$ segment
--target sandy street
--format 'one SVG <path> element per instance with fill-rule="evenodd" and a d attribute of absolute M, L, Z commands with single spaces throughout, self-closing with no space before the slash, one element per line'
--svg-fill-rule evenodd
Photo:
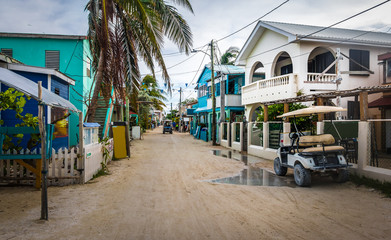
<path fill-rule="evenodd" d="M 246 166 L 241 162 L 212 155 L 210 150 L 223 148 L 212 148 L 211 144 L 195 139 L 188 134 L 173 133 L 163 135 L 160 127 L 144 135 L 144 140 L 132 141 L 132 158 L 111 162 L 109 166 L 112 175 L 100 177 L 89 184 L 49 188 L 49 222 L 40 221 L 40 192 L 32 188 L 22 187 L 0 187 L 0 239 L 171 239 L 337 239 L 391 239 L 391 200 L 370 189 L 362 187 L 357 188 L 351 183 L 337 184 L 328 179 L 315 181 L 311 188 L 252 186 L 210 183 L 205 180 L 235 175 Z M 263 167 L 271 168 L 271 164 L 262 163 Z"/>

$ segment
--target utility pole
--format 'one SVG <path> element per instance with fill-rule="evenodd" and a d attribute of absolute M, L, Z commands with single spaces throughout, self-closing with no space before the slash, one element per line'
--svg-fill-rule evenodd
<path fill-rule="evenodd" d="M 172 113 L 172 102 L 171 104 L 171 110 L 170 114 L 171 116 L 171 120 L 173 120 Z"/>
<path fill-rule="evenodd" d="M 182 87 L 180 87 L 180 92 L 179 107 L 179 118 L 180 116 L 179 123 L 179 132 L 183 132 L 181 130 L 182 124 L 182 120 L 181 105 L 182 105 L 181 102 L 182 91 Z"/>
<path fill-rule="evenodd" d="M 211 41 L 211 82 L 212 100 L 212 145 L 216 146 L 216 103 L 215 94 L 214 75 L 214 47 L 213 38 Z"/>

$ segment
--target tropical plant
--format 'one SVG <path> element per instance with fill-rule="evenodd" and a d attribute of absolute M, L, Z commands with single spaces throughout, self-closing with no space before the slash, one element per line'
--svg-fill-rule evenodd
<path fill-rule="evenodd" d="M 234 63 L 238 54 L 239 54 L 239 48 L 231 46 L 226 51 L 221 57 L 220 62 L 223 65 L 234 65 Z"/>
<path fill-rule="evenodd" d="M 157 110 L 163 110 L 163 107 L 167 107 L 166 106 L 163 101 L 166 101 L 167 99 L 159 88 L 159 86 L 157 83 L 156 79 L 152 76 L 151 75 L 147 75 L 143 78 L 141 86 L 141 90 L 146 92 L 150 99 L 153 103 L 153 107 Z"/>
<path fill-rule="evenodd" d="M 281 121 L 282 119 L 276 117 L 283 114 L 284 112 L 284 105 L 282 104 L 275 104 L 273 105 L 269 105 L 268 108 L 268 120 L 271 121 Z M 297 126 L 300 131 L 311 130 L 312 132 L 314 127 L 312 123 L 313 122 L 317 120 L 315 119 L 311 119 L 308 117 L 297 117 L 295 121 Z M 292 111 L 304 108 L 308 107 L 307 106 L 300 103 L 290 103 L 289 106 L 289 111 Z M 264 112 L 263 108 L 259 110 L 259 111 L 257 119 L 257 122 L 263 122 L 264 120 Z M 256 125 L 260 128 L 261 128 L 262 124 L 258 124 L 260 126 Z M 290 119 L 291 123 L 294 119 Z"/>
<path fill-rule="evenodd" d="M 15 127 L 38 127 L 38 117 L 34 116 L 29 113 L 23 115 L 24 107 L 26 103 L 26 99 L 31 99 L 27 97 L 22 93 L 12 88 L 10 88 L 5 91 L 0 93 L 0 111 L 11 110 L 15 111 L 15 118 L 21 122 L 15 125 Z M 11 136 L 6 135 L 2 147 L 4 151 L 9 150 L 21 150 L 22 148 L 20 145 L 23 139 L 24 134 L 15 134 Z M 27 144 L 27 148 L 32 148 L 38 145 L 41 137 L 37 134 L 32 134 Z M 4 120 L 0 120 L 0 125 L 4 124 Z M 15 139 L 15 141 L 12 140 Z"/>
<path fill-rule="evenodd" d="M 100 92 L 107 98 L 110 94 L 113 86 L 117 98 L 121 98 L 124 100 L 127 94 L 137 96 L 137 93 L 140 81 L 140 76 L 138 63 L 140 57 L 151 71 L 153 76 L 155 76 L 154 68 L 156 62 L 161 69 L 162 75 L 167 85 L 168 90 L 171 90 L 169 76 L 161 52 L 163 44 L 164 36 L 174 42 L 179 48 L 179 50 L 189 54 L 192 46 L 192 36 L 190 28 L 174 6 L 163 0 L 89 0 L 85 8 L 89 13 L 89 27 L 88 34 L 93 61 L 92 62 L 93 68 L 96 72 L 95 77 L 95 87 L 89 102 L 89 106 L 87 114 L 87 121 L 93 121 L 95 112 L 97 99 Z M 171 2 L 193 12 L 192 7 L 189 0 L 171 0 Z"/>
<path fill-rule="evenodd" d="M 190 98 L 188 98 L 183 101 L 182 102 L 183 105 L 190 103 L 198 102 L 196 101 L 198 100 L 192 97 Z"/>

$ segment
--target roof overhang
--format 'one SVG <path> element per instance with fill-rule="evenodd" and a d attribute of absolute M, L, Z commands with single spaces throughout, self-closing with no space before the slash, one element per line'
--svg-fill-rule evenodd
<path fill-rule="evenodd" d="M 45 88 L 42 88 L 42 99 L 39 98 L 38 93 L 38 84 L 8 69 L 4 68 L 0 68 L 0 82 L 23 93 L 28 96 L 44 104 L 49 106 L 62 108 L 70 110 L 76 112 L 80 112 L 72 103 L 56 94 L 52 92 Z"/>
<path fill-rule="evenodd" d="M 288 37 L 288 42 L 291 42 L 297 40 L 296 35 L 291 34 L 287 32 L 281 30 L 265 23 L 266 22 L 259 21 L 246 41 L 240 52 L 237 57 L 235 63 L 235 65 L 243 66 L 246 64 L 246 60 L 256 45 L 259 39 L 262 35 L 266 29 L 268 29 Z"/>
<path fill-rule="evenodd" d="M 72 85 L 75 85 L 75 80 L 67 76 L 61 72 L 54 69 L 39 67 L 25 65 L 12 63 L 13 64 L 8 64 L 8 69 L 16 71 L 20 71 L 27 72 L 44 74 L 51 75 L 55 76 L 68 83 Z"/>
<path fill-rule="evenodd" d="M 5 37 L 24 38 L 37 38 L 56 39 L 61 39 L 78 40 L 82 40 L 87 39 L 87 36 L 83 35 L 70 35 L 50 34 L 45 34 L 25 33 L 10 33 L 0 32 L 0 37 Z"/>

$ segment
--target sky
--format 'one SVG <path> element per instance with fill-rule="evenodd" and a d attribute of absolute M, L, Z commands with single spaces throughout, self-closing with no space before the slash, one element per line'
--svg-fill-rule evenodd
<path fill-rule="evenodd" d="M 53 34 L 86 35 L 88 27 L 87 14 L 84 10 L 87 0 L 0 0 L 0 32 L 42 33 Z M 193 33 L 193 47 L 198 48 L 208 44 L 212 40 L 220 39 L 240 29 L 264 15 L 286 0 L 190 0 L 195 14 L 178 7 L 178 9 L 188 23 Z M 382 0 L 290 0 L 272 13 L 261 19 L 263 20 L 321 26 L 328 26 L 385 1 Z M 192 97 L 196 98 L 195 84 L 205 64 L 210 63 L 210 57 L 201 52 L 193 53 L 188 56 L 178 53 L 178 48 L 168 40 L 164 43 L 163 54 L 173 87 L 172 96 L 168 95 L 167 110 L 173 102 L 173 108 L 178 107 L 179 97 L 179 87 L 183 88 L 182 99 Z M 391 1 L 379 7 L 334 27 L 366 30 L 391 31 Z M 219 51 L 223 54 L 231 45 L 241 49 L 255 26 L 255 23 L 241 31 L 217 43 Z M 155 69 L 160 87 L 165 88 L 158 69 Z M 151 73 L 143 64 L 140 70 L 143 75 Z M 166 0 L 169 4 L 174 1 Z"/>

